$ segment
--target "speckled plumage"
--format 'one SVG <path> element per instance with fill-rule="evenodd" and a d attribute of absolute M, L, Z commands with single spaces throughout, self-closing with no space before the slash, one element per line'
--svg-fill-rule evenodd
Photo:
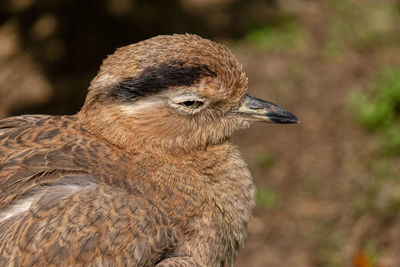
<path fill-rule="evenodd" d="M 234 130 L 248 126 L 249 122 L 233 113 L 243 102 L 247 88 L 246 78 L 234 56 L 224 47 L 194 35 L 158 36 L 120 49 L 105 60 L 98 75 L 91 84 L 85 105 L 76 116 L 27 115 L 0 120 L 0 266 L 231 266 L 239 248 L 245 239 L 247 223 L 254 205 L 254 187 L 249 171 L 229 137 Z M 168 107 L 169 95 L 181 92 L 199 95 L 207 100 L 203 109 L 196 113 L 173 103 Z"/>

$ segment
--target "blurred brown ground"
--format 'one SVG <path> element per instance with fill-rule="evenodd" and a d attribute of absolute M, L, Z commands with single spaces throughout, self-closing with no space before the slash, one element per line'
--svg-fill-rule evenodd
<path fill-rule="evenodd" d="M 395 174 L 399 173 L 399 157 L 383 158 L 374 135 L 366 132 L 356 123 L 349 105 L 349 93 L 357 88 L 368 93 L 379 72 L 386 67 L 400 67 L 400 2 L 393 0 L 378 1 L 368 0 L 307 0 L 245 1 L 221 0 L 143 1 L 116 0 L 102 1 L 61 1 L 9 0 L 2 3 L 0 17 L 0 117 L 29 113 L 72 114 L 78 111 L 83 102 L 88 84 L 95 74 L 103 58 L 117 47 L 160 34 L 191 32 L 225 43 L 232 49 L 242 63 L 249 76 L 249 92 L 253 95 L 281 104 L 299 117 L 302 123 L 296 126 L 255 124 L 248 130 L 237 133 L 234 137 L 253 173 L 259 192 L 255 216 L 249 226 L 249 238 L 240 253 L 236 266 L 256 267 L 269 266 L 353 266 L 358 267 L 377 266 L 400 267 L 400 179 L 384 179 L 374 168 L 384 161 Z"/>

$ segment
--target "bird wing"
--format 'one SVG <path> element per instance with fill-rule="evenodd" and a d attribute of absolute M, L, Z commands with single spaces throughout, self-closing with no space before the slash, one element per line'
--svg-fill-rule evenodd
<path fill-rule="evenodd" d="M 31 204 L 29 211 L 0 224 L 0 266 L 7 266 L 11 265 L 20 266 L 47 266 L 58 263 L 64 266 L 151 266 L 163 258 L 168 250 L 174 247 L 175 243 L 167 240 L 174 235 L 174 230 L 167 230 L 166 225 L 155 225 L 154 215 L 161 216 L 160 211 L 156 208 L 152 208 L 144 198 L 132 196 L 122 190 L 108 186 L 86 185 L 78 189 L 65 186 L 53 186 L 50 192 L 45 192 Z"/>
<path fill-rule="evenodd" d="M 0 120 L 0 135 L 6 133 L 7 131 L 14 130 L 18 128 L 28 126 L 32 126 L 37 122 L 41 120 L 48 118 L 52 116 L 46 115 L 25 115 L 21 116 L 11 117 Z"/>
<path fill-rule="evenodd" d="M 62 179 L 70 179 L 74 176 L 82 176 L 77 180 L 81 182 L 83 176 L 87 176 L 87 171 L 85 168 L 84 161 L 79 164 L 73 153 L 69 153 L 68 148 L 74 147 L 74 142 L 68 143 L 59 141 L 60 136 L 64 134 L 60 128 L 60 124 L 68 125 L 68 121 L 61 117 L 55 117 L 43 115 L 30 115 L 26 116 L 11 117 L 0 121 L 0 211 L 5 208 L 18 198 L 22 197 L 37 186 L 53 182 L 58 182 Z"/>
<path fill-rule="evenodd" d="M 127 184 L 128 177 L 141 175 L 126 172 L 127 169 L 137 170 L 145 174 L 145 170 L 138 167 L 116 148 L 85 134 L 74 116 L 53 117 L 49 116 L 23 116 L 0 120 L 0 265 L 5 266 L 10 264 L 26 266 L 37 265 L 47 266 L 51 263 L 66 265 L 89 264 L 121 266 L 144 266 L 151 265 L 167 256 L 166 251 L 171 251 L 177 242 L 177 231 L 166 226 L 173 224 L 159 207 L 155 206 L 150 192 L 146 193 L 151 187 L 139 182 Z"/>

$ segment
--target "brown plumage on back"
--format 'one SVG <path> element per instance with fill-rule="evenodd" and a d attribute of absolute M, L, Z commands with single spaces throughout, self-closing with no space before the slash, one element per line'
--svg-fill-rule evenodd
<path fill-rule="evenodd" d="M 98 74 L 91 84 L 85 104 L 76 116 L 55 116 L 33 115 L 8 118 L 0 122 L 0 266 L 217 266 L 232 266 L 239 247 L 244 241 L 247 223 L 254 205 L 254 186 L 248 171 L 236 148 L 230 143 L 229 138 L 233 131 L 249 126 L 250 121 L 264 121 L 280 123 L 295 123 L 298 119 L 279 106 L 247 95 L 247 79 L 239 64 L 227 48 L 194 35 L 160 36 L 119 49 L 105 60 Z"/>

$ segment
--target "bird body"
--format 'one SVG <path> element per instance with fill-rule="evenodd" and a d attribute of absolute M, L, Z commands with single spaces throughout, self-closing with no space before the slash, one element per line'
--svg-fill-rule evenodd
<path fill-rule="evenodd" d="M 0 120 L 0 266 L 231 266 L 246 235 L 246 228 L 254 203 L 255 188 L 249 172 L 236 147 L 230 143 L 229 136 L 234 130 L 247 127 L 250 115 L 259 120 L 262 115 L 271 121 L 296 122 L 295 117 L 272 103 L 266 102 L 260 108 L 246 95 L 247 79 L 235 59 L 226 48 L 194 35 L 175 35 L 157 37 L 121 49 L 105 60 L 98 75 L 91 84 L 85 105 L 76 116 L 27 115 Z"/>
<path fill-rule="evenodd" d="M 17 266 L 27 266 L 61 262 L 71 265 L 95 263 L 101 265 L 136 265 L 150 266 L 164 257 L 176 254 L 189 255 L 196 254 L 201 258 L 210 258 L 209 262 L 228 262 L 227 255 L 233 256 L 239 243 L 243 242 L 246 223 L 250 215 L 254 188 L 246 168 L 236 149 L 228 143 L 197 151 L 183 157 L 161 157 L 157 154 L 146 151 L 125 151 L 108 143 L 100 141 L 82 128 L 76 116 L 39 116 L 35 120 L 19 121 L 17 126 L 2 124 L 8 131 L 1 140 L 2 158 L 7 157 L 1 166 L 2 174 L 2 210 L 7 208 L 19 199 L 31 199 L 30 209 L 13 216 L 0 226 L 0 263 L 13 263 Z M 214 173 L 226 174 L 226 179 L 215 180 Z M 239 212 L 235 206 L 239 201 L 243 206 Z M 32 189 L 38 184 L 42 185 L 40 189 Z M 182 252 L 174 250 L 179 245 Z M 169 174 L 170 180 L 164 177 Z"/>

